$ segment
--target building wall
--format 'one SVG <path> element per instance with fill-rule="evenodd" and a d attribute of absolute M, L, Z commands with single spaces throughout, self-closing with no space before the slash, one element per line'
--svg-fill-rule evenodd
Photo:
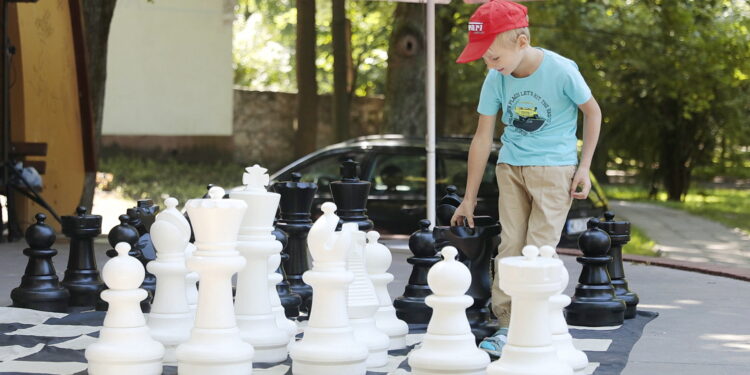
<path fill-rule="evenodd" d="M 102 135 L 157 136 L 229 136 L 232 132 L 233 75 L 232 60 L 232 42 L 233 0 L 128 0 L 117 2 L 109 37 L 107 75 Z"/>

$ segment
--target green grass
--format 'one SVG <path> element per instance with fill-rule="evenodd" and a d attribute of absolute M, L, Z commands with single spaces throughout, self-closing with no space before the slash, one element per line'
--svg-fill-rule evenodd
<path fill-rule="evenodd" d="M 686 196 L 684 202 L 667 201 L 666 193 L 658 193 L 655 199 L 649 201 L 646 189 L 638 186 L 603 186 L 608 198 L 613 199 L 629 200 L 650 202 L 672 208 L 683 210 L 702 217 L 719 222 L 731 228 L 738 228 L 750 234 L 750 190 L 746 190 L 719 188 L 699 188 L 691 189 Z"/>
<path fill-rule="evenodd" d="M 100 161 L 99 171 L 112 174 L 113 179 L 108 188 L 113 189 L 119 189 L 125 197 L 135 200 L 146 198 L 152 199 L 163 208 L 163 200 L 170 196 L 178 199 L 181 206 L 189 199 L 202 197 L 206 192 L 207 184 L 219 185 L 227 189 L 241 185 L 244 170 L 245 166 L 230 162 L 216 162 L 212 163 L 179 161 L 173 158 L 161 157 L 135 157 L 119 153 L 112 155 L 103 156 Z"/>
<path fill-rule="evenodd" d="M 660 256 L 654 249 L 655 243 L 642 231 L 637 227 L 631 224 L 631 239 L 623 248 L 623 253 L 628 254 L 650 256 Z"/>

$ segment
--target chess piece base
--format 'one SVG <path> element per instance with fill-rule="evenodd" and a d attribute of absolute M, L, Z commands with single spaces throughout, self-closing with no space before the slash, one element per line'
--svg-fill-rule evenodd
<path fill-rule="evenodd" d="M 242 340 L 252 345 L 255 351 L 253 358 L 253 363 L 275 363 L 282 362 L 287 359 L 288 351 L 287 346 L 290 342 L 287 327 L 278 326 L 274 315 L 269 314 L 265 316 L 249 316 L 237 315 L 236 318 Z"/>
<path fill-rule="evenodd" d="M 616 298 L 623 300 L 626 304 L 626 308 L 624 318 L 629 319 L 635 318 L 636 314 L 636 308 L 639 301 L 639 298 L 637 294 L 629 290 L 626 281 L 622 279 L 618 280 L 612 280 L 612 285 L 615 291 Z"/>
<path fill-rule="evenodd" d="M 100 279 L 98 270 L 76 270 L 71 272 L 69 270 L 65 272 L 65 276 L 61 284 L 70 292 L 69 306 L 95 306 L 100 293 L 104 288 L 104 282 Z"/>
<path fill-rule="evenodd" d="M 553 334 L 552 338 L 553 340 L 553 345 L 556 349 L 559 358 L 572 367 L 575 374 L 578 374 L 585 370 L 588 365 L 588 359 L 585 353 L 575 348 L 572 341 L 572 337 L 568 332 L 563 334 Z"/>
<path fill-rule="evenodd" d="M 485 369 L 490 362 L 488 354 L 478 349 L 475 344 L 474 336 L 470 334 L 460 335 L 438 335 L 427 333 L 424 337 L 421 348 L 416 350 L 409 354 L 408 361 L 414 375 L 485 375 Z"/>
<path fill-rule="evenodd" d="M 392 306 L 379 307 L 375 315 L 376 325 L 377 329 L 389 336 L 389 345 L 388 350 L 397 350 L 406 348 L 406 335 L 408 334 L 409 328 L 407 324 L 396 317 L 395 310 Z"/>
<path fill-rule="evenodd" d="M 375 368 L 385 366 L 388 362 L 388 347 L 390 343 L 389 337 L 384 333 L 377 329 L 374 318 L 350 318 L 350 323 L 354 333 L 355 340 L 367 346 L 369 353 L 366 363 L 366 368 Z"/>
<path fill-rule="evenodd" d="M 625 303 L 621 299 L 603 300 L 594 300 L 576 299 L 565 309 L 565 313 L 567 324 L 575 326 L 594 327 L 617 326 L 622 325 L 624 321 L 624 315 L 626 307 Z"/>
<path fill-rule="evenodd" d="M 182 314 L 164 314 L 152 313 L 147 316 L 147 323 L 150 331 L 151 337 L 163 344 L 165 348 L 165 353 L 163 361 L 165 365 L 177 365 L 176 351 L 176 347 L 183 342 L 187 341 L 189 338 L 194 319 L 192 312 L 187 312 Z"/>
<path fill-rule="evenodd" d="M 396 310 L 397 317 L 410 325 L 413 329 L 426 329 L 427 326 L 432 315 L 432 309 L 425 304 L 424 297 L 419 297 L 403 296 L 398 298 L 394 301 L 393 305 Z M 432 294 L 427 285 L 424 286 L 427 291 L 427 295 Z"/>
<path fill-rule="evenodd" d="M 506 344 L 503 348 L 502 357 L 487 367 L 487 375 L 535 375 L 539 374 L 550 375 L 573 375 L 573 371 L 569 365 L 558 358 L 556 349 L 552 345 L 544 347 L 522 347 Z"/>
<path fill-rule="evenodd" d="M 68 291 L 64 288 L 32 289 L 23 287 L 19 287 L 12 290 L 11 295 L 13 302 L 12 307 L 26 308 L 43 311 L 56 312 L 66 312 L 70 295 Z"/>
<path fill-rule="evenodd" d="M 178 346 L 176 353 L 178 361 L 178 373 L 182 375 L 244 375 L 252 373 L 252 360 L 254 351 L 251 345 L 244 342 L 239 338 L 239 331 L 236 327 L 225 329 L 206 329 L 194 327 L 190 340 Z"/>
<path fill-rule="evenodd" d="M 290 346 L 289 354 L 293 361 L 292 369 L 293 375 L 364 375 L 366 371 L 366 363 L 369 353 L 367 347 L 354 341 L 351 327 L 339 328 L 320 328 L 308 327 L 305 331 L 305 336 L 304 340 L 294 342 Z"/>
<path fill-rule="evenodd" d="M 147 326 L 133 328 L 120 328 L 104 327 L 100 332 L 99 341 L 88 346 L 85 351 L 85 357 L 88 363 L 88 373 L 92 375 L 129 375 L 133 374 L 156 375 L 161 374 L 163 370 L 162 361 L 164 354 L 164 346 L 151 338 Z"/>

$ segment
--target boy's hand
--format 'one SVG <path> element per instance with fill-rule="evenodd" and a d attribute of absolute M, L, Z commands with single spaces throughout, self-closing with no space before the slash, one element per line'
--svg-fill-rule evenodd
<path fill-rule="evenodd" d="M 579 167 L 576 172 L 573 178 L 570 189 L 570 193 L 572 198 L 581 200 L 587 198 L 591 188 L 591 183 L 589 175 L 589 169 L 587 168 Z"/>
<path fill-rule="evenodd" d="M 452 226 L 464 226 L 464 222 L 465 220 L 470 228 L 474 228 L 473 214 L 476 204 L 477 203 L 464 199 L 454 213 L 451 219 L 450 224 Z"/>

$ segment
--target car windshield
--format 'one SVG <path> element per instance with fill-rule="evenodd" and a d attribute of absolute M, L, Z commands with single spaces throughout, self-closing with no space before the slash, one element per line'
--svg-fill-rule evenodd
<path fill-rule="evenodd" d="M 301 181 L 306 182 L 313 182 L 317 184 L 319 192 L 329 192 L 328 186 L 331 182 L 340 180 L 340 168 L 342 163 L 349 158 L 361 163 L 364 156 L 364 152 L 341 152 L 323 156 L 313 162 L 303 166 L 297 170 L 302 176 Z M 281 176 L 284 180 L 289 179 L 289 176 Z M 360 170 L 360 178 L 362 173 Z"/>

